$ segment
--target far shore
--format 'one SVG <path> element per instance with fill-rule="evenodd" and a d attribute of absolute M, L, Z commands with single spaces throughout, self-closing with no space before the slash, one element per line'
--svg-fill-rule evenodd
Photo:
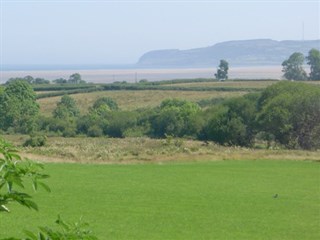
<path fill-rule="evenodd" d="M 149 81 L 154 81 L 187 78 L 214 78 L 214 73 L 216 72 L 216 68 L 176 68 L 174 69 L 112 69 L 76 70 L 38 70 L 16 71 L 0 71 L 0 83 L 6 82 L 9 78 L 16 77 L 23 77 L 29 75 L 35 78 L 37 77 L 52 80 L 59 78 L 67 78 L 72 74 L 76 72 L 81 74 L 82 78 L 88 82 L 101 83 L 111 83 L 117 81 L 135 82 L 145 78 Z M 281 71 L 281 66 L 253 66 L 251 67 L 231 67 L 229 71 L 229 78 L 234 79 L 281 79 L 283 74 Z"/>

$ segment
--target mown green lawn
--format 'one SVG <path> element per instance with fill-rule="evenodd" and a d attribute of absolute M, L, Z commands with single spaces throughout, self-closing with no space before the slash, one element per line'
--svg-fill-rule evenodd
<path fill-rule="evenodd" d="M 34 195 L 41 211 L 37 212 L 10 205 L 13 210 L 10 214 L 0 214 L 0 237 L 21 236 L 21 229 L 35 230 L 37 226 L 53 225 L 57 215 L 61 214 L 65 220 L 77 221 L 82 215 L 84 220 L 90 223 L 91 227 L 100 239 L 260 239 L 320 239 L 320 163 L 312 162 L 284 161 L 217 161 L 219 162 L 190 163 L 116 165 L 46 164 L 46 171 L 52 176 L 47 182 L 53 188 L 50 194 L 42 190 Z M 272 197 L 278 193 L 278 198 Z"/>

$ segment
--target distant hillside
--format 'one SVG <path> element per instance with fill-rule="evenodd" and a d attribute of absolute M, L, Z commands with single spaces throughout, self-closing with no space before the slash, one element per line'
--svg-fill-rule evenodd
<path fill-rule="evenodd" d="M 308 51 L 312 48 L 320 49 L 320 40 L 294 41 L 277 41 L 266 39 L 260 39 L 256 40 L 251 40 L 231 41 L 219 43 L 209 47 L 186 50 L 171 49 L 167 50 L 156 50 L 145 53 L 138 61 L 137 65 L 143 67 L 209 67 L 216 66 L 219 62 L 220 59 L 225 59 L 233 66 L 251 66 L 274 65 L 279 65 L 294 52 L 301 52 L 306 55 Z"/>

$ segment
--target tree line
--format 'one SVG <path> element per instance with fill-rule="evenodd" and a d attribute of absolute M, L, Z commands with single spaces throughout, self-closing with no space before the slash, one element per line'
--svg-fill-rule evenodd
<path fill-rule="evenodd" d="M 6 81 L 6 84 L 9 84 L 10 82 L 19 81 L 24 81 L 30 84 L 36 85 L 45 84 L 50 84 L 51 82 L 52 81 L 42 78 L 35 78 L 31 76 L 27 75 L 29 76 L 21 77 L 11 78 Z M 53 80 L 52 83 L 59 84 L 82 84 L 86 83 L 86 81 L 82 79 L 81 75 L 79 73 L 75 73 L 71 75 L 70 75 L 68 79 L 60 78 Z"/>
<path fill-rule="evenodd" d="M 320 51 L 316 49 L 311 49 L 309 52 L 307 57 L 304 57 L 303 53 L 296 52 L 291 55 L 290 56 L 287 60 L 283 61 L 282 65 L 283 67 L 284 77 L 289 80 L 320 80 Z M 310 67 L 310 72 L 309 77 L 303 67 L 305 60 L 307 60 L 307 63 Z"/>
<path fill-rule="evenodd" d="M 77 135 L 84 135 L 92 137 L 104 136 L 121 138 L 146 136 L 154 138 L 164 138 L 169 136 L 189 138 L 207 141 L 212 141 L 223 145 L 253 147 L 257 140 L 264 140 L 270 147 L 273 142 L 290 149 L 318 149 L 320 145 L 320 87 L 309 84 L 284 81 L 271 85 L 259 93 L 250 93 L 240 97 L 223 100 L 206 104 L 203 109 L 197 103 L 178 99 L 166 99 L 158 107 L 127 111 L 121 110 L 113 99 L 106 97 L 97 99 L 86 114 L 81 114 L 75 100 L 67 95 L 63 96 L 56 106 L 50 117 L 40 115 L 35 93 L 30 85 L 23 81 L 14 81 L 4 87 L 0 88 L 0 128 L 2 132 L 31 134 L 40 133 L 44 135 L 57 135 L 67 137 L 73 137 Z"/>
<path fill-rule="evenodd" d="M 287 59 L 282 62 L 282 68 L 283 66 L 282 72 L 284 73 L 283 77 L 288 80 L 301 80 L 299 81 L 308 80 L 320 80 L 320 50 L 313 48 L 308 52 L 308 56 L 306 58 L 301 52 L 295 52 Z M 227 80 L 228 76 L 229 65 L 226 60 L 221 60 L 216 73 L 215 78 L 220 81 Z M 304 63 L 306 59 L 308 64 L 310 68 L 310 72 L 309 77 L 304 68 Z"/>

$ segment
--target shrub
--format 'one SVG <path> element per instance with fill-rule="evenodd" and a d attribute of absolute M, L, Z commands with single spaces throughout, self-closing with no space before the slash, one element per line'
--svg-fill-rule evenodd
<path fill-rule="evenodd" d="M 153 135 L 157 137 L 163 137 L 166 135 L 170 135 L 180 137 L 193 134 L 192 128 L 190 123 L 195 120 L 194 117 L 200 113 L 200 107 L 195 103 L 183 100 L 175 99 L 167 99 L 162 102 L 160 106 L 159 112 L 151 119 L 151 123 Z"/>
<path fill-rule="evenodd" d="M 91 126 L 90 126 L 87 132 L 87 135 L 90 137 L 99 137 L 103 135 L 103 130 L 99 127 L 101 126 L 95 125 Z"/>
<path fill-rule="evenodd" d="M 30 136 L 30 138 L 25 141 L 23 145 L 25 147 L 29 147 L 27 146 L 33 147 L 37 147 L 44 146 L 46 144 L 47 138 L 45 135 L 38 135 L 34 136 Z"/>
<path fill-rule="evenodd" d="M 256 112 L 256 100 L 257 96 L 249 94 L 243 97 L 234 98 L 226 101 L 224 101 L 222 105 L 215 108 L 208 122 L 204 127 L 200 135 L 203 140 L 212 140 L 221 144 L 228 145 L 252 146 L 254 142 L 254 136 L 256 132 L 255 120 Z"/>
<path fill-rule="evenodd" d="M 97 109 L 103 105 L 107 105 L 108 106 L 110 110 L 117 110 L 119 109 L 117 104 L 112 98 L 106 97 L 102 97 L 98 99 L 97 99 L 93 105 L 93 109 Z"/>
<path fill-rule="evenodd" d="M 257 118 L 261 131 L 274 135 L 275 141 L 289 148 L 315 149 L 320 148 L 320 135 L 319 131 L 320 127 L 320 88 L 316 86 L 311 86 L 303 83 L 285 82 L 275 84 L 265 89 L 262 93 L 261 97 L 258 102 L 258 106 L 260 110 Z"/>
<path fill-rule="evenodd" d="M 124 112 L 111 112 L 109 120 L 109 124 L 106 130 L 107 135 L 111 136 L 109 137 L 114 137 L 121 138 L 125 137 L 125 132 L 129 129 L 135 127 L 137 123 L 137 118 L 136 113 L 132 112 L 126 112 L 122 111 Z"/>

